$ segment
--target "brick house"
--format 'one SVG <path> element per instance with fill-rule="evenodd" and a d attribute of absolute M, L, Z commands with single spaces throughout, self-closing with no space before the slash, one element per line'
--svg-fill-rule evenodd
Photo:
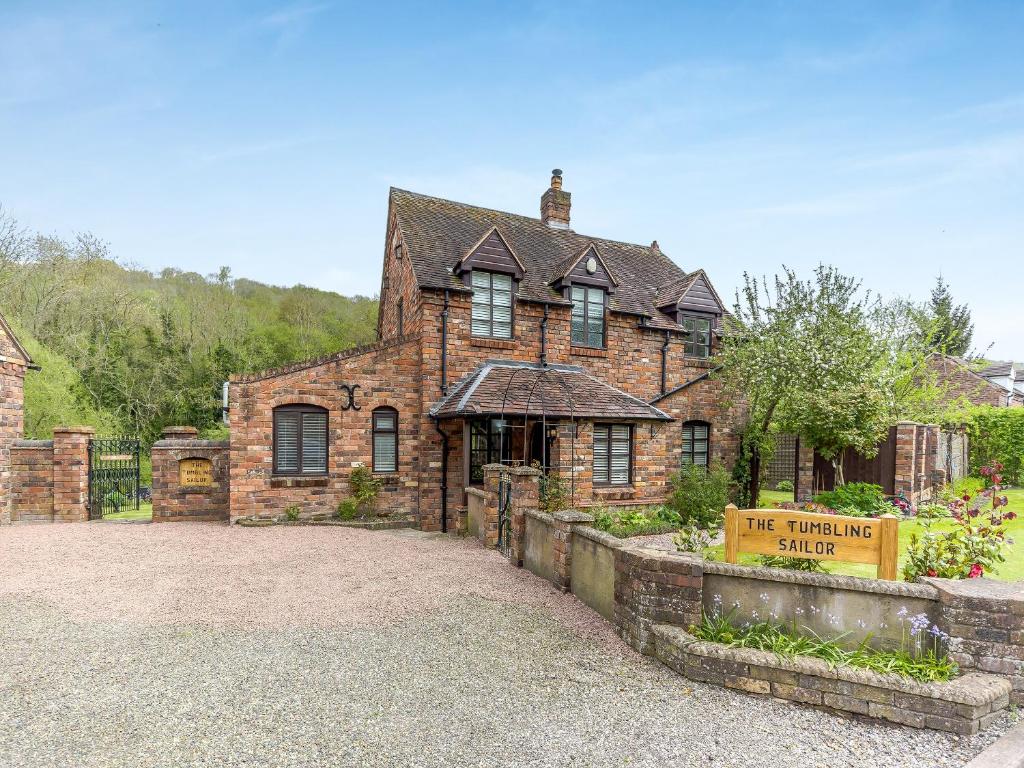
<path fill-rule="evenodd" d="M 947 401 L 962 399 L 973 405 L 989 405 L 997 407 L 1024 407 L 1024 372 L 1012 362 L 994 364 L 977 371 L 961 358 L 942 354 L 934 354 L 927 360 L 931 375 L 939 386 L 944 388 Z"/>
<path fill-rule="evenodd" d="M 24 379 L 28 368 L 34 367 L 30 356 L 18 340 L 4 317 L 0 313 L 0 525 L 11 522 L 11 450 L 13 443 L 24 435 Z"/>
<path fill-rule="evenodd" d="M 738 408 L 724 400 L 720 383 L 710 376 L 724 307 L 704 270 L 683 271 L 653 242 L 648 247 L 579 234 L 570 227 L 571 198 L 557 169 L 541 199 L 538 219 L 391 189 L 385 237 L 377 343 L 258 374 L 234 376 L 229 385 L 231 519 L 280 516 L 286 506 L 299 505 L 303 515 L 329 514 L 347 494 L 351 468 L 364 463 L 383 483 L 379 510 L 407 517 L 424 529 L 454 529 L 465 509 L 466 488 L 481 481 L 483 464 L 538 464 L 567 478 L 575 506 L 653 502 L 666 498 L 669 476 L 684 462 L 733 464 L 737 445 Z"/>

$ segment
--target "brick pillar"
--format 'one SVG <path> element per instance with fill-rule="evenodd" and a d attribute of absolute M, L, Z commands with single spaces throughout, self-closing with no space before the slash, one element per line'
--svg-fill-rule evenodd
<path fill-rule="evenodd" d="M 902 495 L 913 503 L 916 486 L 917 456 L 917 424 L 913 422 L 901 422 L 897 426 L 896 437 L 895 484 L 894 491 L 896 495 Z"/>
<path fill-rule="evenodd" d="M 813 487 L 813 469 L 814 451 L 812 446 L 804 440 L 798 438 L 797 445 L 797 480 L 794 497 L 796 501 L 810 501 L 816 493 Z M 753 500 L 753 505 L 757 506 L 757 500 Z"/>
<path fill-rule="evenodd" d="M 53 462 L 53 497 L 55 522 L 76 522 L 88 520 L 88 493 L 89 443 L 96 430 L 86 426 L 58 427 L 54 429 Z"/>
<path fill-rule="evenodd" d="M 525 524 L 525 513 L 527 509 L 539 509 L 539 482 L 542 472 L 534 467 L 514 467 L 510 471 L 512 482 L 511 522 L 512 527 L 511 546 L 509 556 L 510 561 L 518 567 L 522 566 L 524 550 Z"/>
<path fill-rule="evenodd" d="M 552 513 L 554 538 L 553 547 L 555 561 L 554 568 L 556 579 L 556 586 L 563 591 L 570 591 L 571 585 L 572 540 L 574 526 L 594 523 L 595 518 L 592 514 L 573 510 Z"/>

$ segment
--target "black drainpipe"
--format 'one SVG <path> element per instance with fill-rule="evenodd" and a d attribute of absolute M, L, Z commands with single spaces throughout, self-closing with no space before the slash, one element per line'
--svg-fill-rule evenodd
<path fill-rule="evenodd" d="M 543 306 L 543 317 L 540 326 L 541 335 L 540 342 L 540 362 L 542 366 L 547 366 L 546 343 L 546 335 L 548 319 L 548 305 L 546 302 Z"/>
<path fill-rule="evenodd" d="M 440 485 L 441 499 L 441 531 L 447 533 L 447 497 L 448 487 L 447 483 L 448 475 L 448 462 L 449 440 L 448 436 L 441 427 L 438 417 L 432 417 L 434 422 L 435 428 L 441 437 L 442 446 L 441 469 L 441 481 Z"/>
<path fill-rule="evenodd" d="M 449 290 L 445 288 L 444 295 L 444 303 L 441 315 L 442 324 L 441 335 L 441 383 L 440 387 L 442 396 L 447 394 L 447 343 L 448 327 L 449 305 Z"/>
<path fill-rule="evenodd" d="M 665 340 L 661 350 L 661 394 L 664 395 L 667 391 L 667 357 L 670 341 L 670 330 L 665 330 Z"/>

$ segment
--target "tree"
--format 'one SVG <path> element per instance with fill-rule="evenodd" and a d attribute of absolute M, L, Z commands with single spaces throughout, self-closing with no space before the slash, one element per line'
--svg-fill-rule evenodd
<path fill-rule="evenodd" d="M 955 356 L 966 355 L 971 346 L 974 328 L 970 311 L 966 304 L 954 305 L 952 296 L 944 279 L 941 275 L 937 277 L 935 286 L 932 290 L 925 320 L 921 333 L 929 339 L 933 349 L 939 352 Z"/>
<path fill-rule="evenodd" d="M 810 280 L 800 280 L 790 268 L 775 277 L 773 286 L 744 274 L 744 288 L 738 293 L 719 359 L 728 389 L 746 400 L 749 411 L 740 454 L 749 456 L 756 470 L 762 455 L 771 450 L 772 434 L 779 431 L 794 431 L 831 460 L 841 480 L 841 455 L 848 446 L 872 454 L 890 421 L 887 352 L 873 334 L 871 320 L 879 302 L 869 294 L 862 294 L 860 282 L 821 264 Z M 760 482 L 755 470 L 750 478 L 750 500 L 756 504 Z"/>

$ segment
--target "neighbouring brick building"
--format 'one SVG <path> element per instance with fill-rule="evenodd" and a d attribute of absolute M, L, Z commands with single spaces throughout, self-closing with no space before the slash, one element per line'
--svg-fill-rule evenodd
<path fill-rule="evenodd" d="M 525 217 L 392 188 L 386 228 L 377 343 L 271 371 L 232 377 L 229 388 L 231 519 L 281 516 L 287 506 L 298 506 L 304 516 L 330 513 L 348 493 L 351 469 L 363 463 L 383 482 L 380 510 L 408 517 L 424 529 L 453 529 L 466 508 L 466 488 L 480 482 L 487 463 L 538 464 L 566 478 L 576 506 L 657 501 L 666 497 L 669 476 L 683 463 L 734 462 L 739 411 L 723 397 L 720 382 L 709 375 L 724 307 L 704 270 L 683 271 L 654 243 L 644 246 L 583 235 L 570 228 L 571 199 L 557 170 L 541 200 L 541 218 Z"/>
<path fill-rule="evenodd" d="M 930 372 L 936 383 L 945 390 L 947 401 L 964 400 L 973 405 L 989 405 L 997 407 L 1024 407 L 1024 373 L 1013 363 L 999 363 L 980 369 L 972 368 L 968 362 L 960 358 L 941 354 L 933 354 L 928 361 Z"/>
<path fill-rule="evenodd" d="M 26 372 L 33 364 L 31 358 L 14 334 L 4 317 L 0 314 L 0 524 L 11 522 L 12 507 L 11 500 L 12 445 L 24 435 L 24 380 Z"/>

